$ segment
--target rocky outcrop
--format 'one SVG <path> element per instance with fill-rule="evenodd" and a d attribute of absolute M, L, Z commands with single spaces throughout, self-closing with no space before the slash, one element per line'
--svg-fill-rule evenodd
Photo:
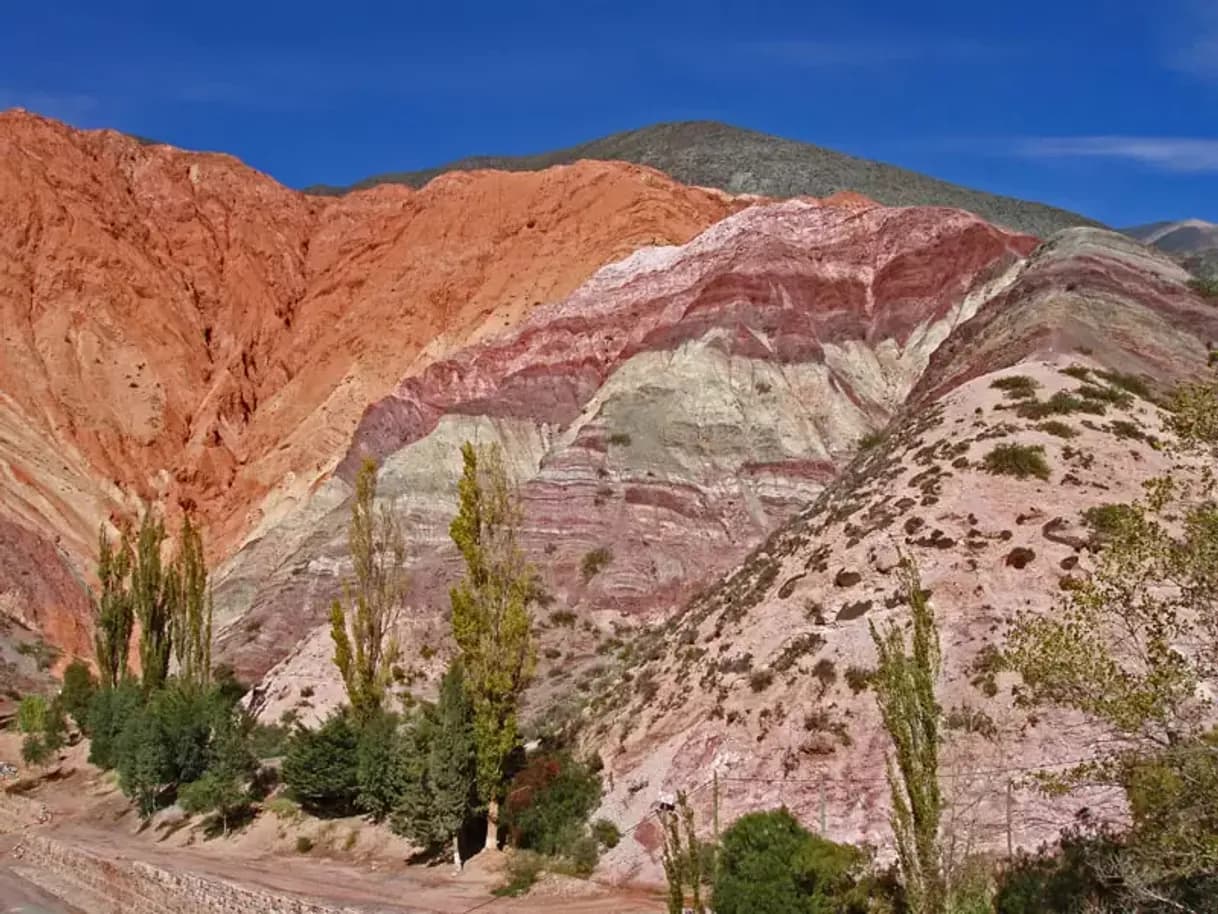
<path fill-rule="evenodd" d="M 1027 847 L 1052 838 L 1082 804 L 1098 815 L 1120 812 L 1103 793 L 1051 802 L 1027 787 L 1026 774 L 1085 759 L 1097 734 L 1087 722 L 1062 715 L 1026 715 L 1013 706 L 1010 677 L 987 661 L 1015 613 L 1051 610 L 1072 578 L 1092 568 L 1095 558 L 1082 513 L 1088 506 L 1137 498 L 1143 481 L 1164 471 L 1170 461 L 1162 447 L 1165 413 L 1139 381 L 1143 369 L 1164 383 L 1203 371 L 1208 343 L 1218 332 L 1214 314 L 1188 289 L 1180 268 L 1116 235 L 1078 229 L 1055 238 L 1032 256 L 1018 280 L 957 328 L 934 354 L 907 407 L 874 445 L 856 458 L 817 500 L 769 538 L 736 569 L 635 646 L 630 677 L 592 703 L 589 741 L 602 751 L 612 787 L 602 810 L 617 822 L 644 822 L 611 856 L 617 869 L 654 874 L 657 835 L 646 814 L 659 792 L 690 791 L 696 806 L 709 815 L 716 775 L 720 819 L 784 803 L 808 822 L 822 821 L 831 839 L 887 844 L 888 797 L 884 761 L 887 744 L 866 678 L 875 660 L 868 625 L 887 623 L 905 612 L 896 564 L 902 554 L 915 560 L 940 621 L 945 668 L 939 694 L 953 731 L 944 772 L 953 836 L 975 848 L 1007 846 L 1006 822 L 1017 823 L 1009 841 Z M 1022 416 L 997 380 L 1014 374 L 1027 378 L 1041 400 L 1089 384 L 1107 392 L 1084 413 L 1061 416 L 1071 437 Z M 1042 448 L 1049 478 L 996 475 L 985 468 L 986 454 L 1004 443 Z"/>
<path fill-rule="evenodd" d="M 213 561 L 278 520 L 283 507 L 305 498 L 341 457 L 363 410 L 406 375 L 458 346 L 513 325 L 540 303 L 564 297 L 599 267 L 647 244 L 681 243 L 744 204 L 720 192 L 684 187 L 645 167 L 584 162 L 535 174 L 451 173 L 420 192 L 394 186 L 330 201 L 293 192 L 231 157 L 146 144 L 112 131 L 82 132 L 18 110 L 0 117 L 0 518 L 46 540 L 78 573 L 91 566 L 98 527 L 151 501 L 194 509 L 206 523 Z M 48 617 L 51 605 L 21 607 L 25 617 Z"/>
<path fill-rule="evenodd" d="M 367 455 L 381 461 L 381 488 L 409 522 L 413 587 L 406 645 L 444 646 L 443 614 L 457 566 L 447 540 L 462 440 L 500 443 L 523 490 L 526 547 L 541 570 L 548 601 L 541 621 L 578 619 L 574 632 L 555 621 L 555 650 L 565 657 L 595 656 L 599 631 L 661 619 L 818 493 L 852 455 L 859 437 L 887 423 L 948 333 L 1011 280 L 1035 240 L 1001 231 L 966 213 L 939 209 L 891 209 L 849 198 L 830 203 L 801 201 L 755 206 L 720 222 L 683 247 L 647 248 L 603 269 L 565 300 L 537 309 L 515 330 L 437 362 L 367 409 L 336 477 L 223 568 L 216 597 L 229 615 L 220 651 L 244 675 L 260 675 L 317 626 L 345 574 L 345 526 L 351 474 Z M 305 642 L 265 685 L 274 715 L 307 682 L 315 709 L 337 698 L 324 630 Z M 545 682 L 559 689 L 572 665 L 565 659 Z"/>

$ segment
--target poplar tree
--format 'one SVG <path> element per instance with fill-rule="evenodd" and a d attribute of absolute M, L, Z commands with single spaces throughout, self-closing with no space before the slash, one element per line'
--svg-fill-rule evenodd
<path fill-rule="evenodd" d="M 517 541 L 522 509 L 497 445 L 477 450 L 469 441 L 462 446 L 463 473 L 458 485 L 458 512 L 450 527 L 450 535 L 466 564 L 465 576 L 450 592 L 453 634 L 460 651 L 467 692 L 473 707 L 478 791 L 488 811 L 487 849 L 493 849 L 497 843 L 499 801 L 503 785 L 505 761 L 518 742 L 518 710 L 521 696 L 535 668 L 535 652 L 531 631 L 530 602 L 535 591 L 533 571 Z"/>
<path fill-rule="evenodd" d="M 376 505 L 377 467 L 373 460 L 367 458 L 358 472 L 348 531 L 348 546 L 356 578 L 346 597 L 347 607 L 337 598 L 331 607 L 331 633 L 335 648 L 333 660 L 340 672 L 352 707 L 360 721 L 369 719 L 381 709 L 392 666 L 398 655 L 398 645 L 390 632 L 406 590 L 405 545 L 400 523 L 388 505 Z"/>
<path fill-rule="evenodd" d="M 193 687 L 206 688 L 210 681 L 212 625 L 212 599 L 208 587 L 208 572 L 205 564 L 201 534 L 188 515 L 183 520 L 179 539 L 178 552 L 172 571 L 172 585 L 173 591 L 171 625 L 171 640 L 179 679 Z"/>
<path fill-rule="evenodd" d="M 99 531 L 99 554 L 97 571 L 100 587 L 93 601 L 96 622 L 94 644 L 100 682 L 103 688 L 113 688 L 127 676 L 129 647 L 133 628 L 134 610 L 127 584 L 132 559 L 130 541 L 125 529 L 122 534 L 117 548 L 113 547 L 103 525 Z"/>
<path fill-rule="evenodd" d="M 879 659 L 872 683 L 882 719 L 894 747 L 886 768 L 892 803 L 891 823 L 910 914 L 943 914 L 947 907 L 947 890 L 940 839 L 940 826 L 944 804 L 938 777 L 940 708 L 934 691 L 941 664 L 940 646 L 935 616 L 914 565 L 908 559 L 901 566 L 902 583 L 911 609 L 912 645 L 907 645 L 904 627 L 894 623 L 881 633 L 872 622 L 870 629 Z"/>
<path fill-rule="evenodd" d="M 176 589 L 171 571 L 164 567 L 161 555 L 165 534 L 164 524 L 149 510 L 145 513 L 137 538 L 131 577 L 130 597 L 140 626 L 139 650 L 143 685 L 146 693 L 155 692 L 163 686 L 168 675 L 171 652 L 173 603 Z"/>

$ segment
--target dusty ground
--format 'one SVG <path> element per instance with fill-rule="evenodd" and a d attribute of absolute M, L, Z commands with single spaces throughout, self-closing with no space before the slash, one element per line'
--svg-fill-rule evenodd
<path fill-rule="evenodd" d="M 11 869 L 11 850 L 21 834 L 35 829 L 81 849 L 114 859 L 139 860 L 167 869 L 179 870 L 273 892 L 375 912 L 409 912 L 413 914 L 464 914 L 471 911 L 490 912 L 598 914 L 646 914 L 664 909 L 654 893 L 545 876 L 528 898 L 495 898 L 490 891 L 502 882 L 503 855 L 474 857 L 459 877 L 446 865 L 406 865 L 407 844 L 357 818 L 322 823 L 311 819 L 280 820 L 268 812 L 231 837 L 208 839 L 195 824 L 140 828 L 109 777 L 86 763 L 84 745 L 65 750 L 53 775 L 29 791 L 0 794 L 0 911 L 27 914 L 80 914 L 30 885 Z M 21 767 L 18 735 L 0 731 L 0 759 L 19 764 L 18 780 L 37 774 Z M 296 835 L 311 835 L 318 845 L 308 856 L 294 852 Z"/>

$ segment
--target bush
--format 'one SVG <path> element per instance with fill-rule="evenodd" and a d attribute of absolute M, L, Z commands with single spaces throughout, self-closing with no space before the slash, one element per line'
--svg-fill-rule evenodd
<path fill-rule="evenodd" d="M 844 678 L 852 693 L 857 694 L 869 688 L 875 671 L 867 668 L 856 666 L 850 666 L 846 671 Z"/>
<path fill-rule="evenodd" d="M 983 465 L 988 472 L 1001 475 L 1011 475 L 1021 479 L 1031 476 L 1044 480 L 1049 479 L 1050 471 L 1044 456 L 1044 447 L 1009 443 L 1005 443 L 997 446 L 985 456 Z"/>
<path fill-rule="evenodd" d="M 563 858 L 570 865 L 559 869 L 570 875 L 586 878 L 592 874 L 599 860 L 600 846 L 598 840 L 591 835 L 585 834 L 573 841 L 563 853 Z"/>
<path fill-rule="evenodd" d="M 1196 278 L 1189 281 L 1189 286 L 1203 298 L 1214 300 L 1218 300 L 1218 278 Z"/>
<path fill-rule="evenodd" d="M 82 732 L 88 733 L 88 717 L 90 704 L 96 691 L 96 682 L 88 666 L 82 661 L 78 659 L 67 666 L 64 671 L 60 698 L 64 708 Z"/>
<path fill-rule="evenodd" d="M 376 820 L 382 820 L 397 806 L 406 788 L 407 774 L 403 765 L 404 747 L 397 716 L 383 712 L 367 722 L 360 728 L 357 752 L 357 782 L 358 786 L 357 805 Z"/>
<path fill-rule="evenodd" d="M 48 703 L 42 695 L 31 694 L 24 697 L 18 707 L 17 722 L 19 731 L 26 735 L 39 734 L 43 731 L 48 713 Z"/>
<path fill-rule="evenodd" d="M 1126 504 L 1114 503 L 1108 503 L 1087 508 L 1082 514 L 1083 520 L 1100 539 L 1108 539 L 1119 533 L 1123 526 L 1135 518 L 1134 508 Z"/>
<path fill-rule="evenodd" d="M 1002 390 L 1007 397 L 1013 399 L 1020 399 L 1034 397 L 1041 384 L 1029 376 L 1016 375 L 996 379 L 991 383 L 990 388 Z"/>
<path fill-rule="evenodd" d="M 866 451 L 871 450 L 883 442 L 885 436 L 883 430 L 876 430 L 864 434 L 857 442 L 857 449 L 860 451 Z"/>
<path fill-rule="evenodd" d="M 629 446 L 632 441 L 631 437 L 628 433 L 616 432 L 608 436 L 608 444 L 615 446 Z"/>
<path fill-rule="evenodd" d="M 534 756 L 512 780 L 508 786 L 503 819 L 516 846 L 549 855 L 564 854 L 583 835 L 588 818 L 601 800 L 601 780 L 588 766 L 574 759 L 567 752 Z"/>
<path fill-rule="evenodd" d="M 492 891 L 494 895 L 502 897 L 516 897 L 527 893 L 535 883 L 544 870 L 545 860 L 542 855 L 526 850 L 516 850 L 508 858 L 505 869 L 506 883 Z"/>
<path fill-rule="evenodd" d="M 307 854 L 311 852 L 315 846 L 312 838 L 303 835 L 296 838 L 295 847 L 297 853 L 303 854 Z"/>
<path fill-rule="evenodd" d="M 357 733 L 345 710 L 331 715 L 317 730 L 299 729 L 292 737 L 282 767 L 283 780 L 293 796 L 307 811 L 320 815 L 346 815 L 352 812 L 359 794 L 358 763 L 359 742 Z"/>
<path fill-rule="evenodd" d="M 599 547 L 585 554 L 581 562 L 581 571 L 583 579 L 586 582 L 592 579 L 612 561 L 613 557 L 612 551 L 607 547 Z"/>
<path fill-rule="evenodd" d="M 91 738 L 89 762 L 103 769 L 114 769 L 118 761 L 118 742 L 125 724 L 142 710 L 144 701 L 142 692 L 134 682 L 125 681 L 114 687 L 97 691 L 90 703 L 88 715 L 88 728 Z"/>
<path fill-rule="evenodd" d="M 620 831 L 615 823 L 605 818 L 600 818 L 591 825 L 591 832 L 594 838 L 603 846 L 608 849 L 615 848 L 620 841 L 621 836 Z"/>
<path fill-rule="evenodd" d="M 868 888 L 858 881 L 867 859 L 862 851 L 854 847 L 835 843 L 811 834 L 799 824 L 786 809 L 746 815 L 735 822 L 723 835 L 714 881 L 714 908 L 717 914 L 820 914 L 824 912 L 863 912 L 868 910 Z"/>
<path fill-rule="evenodd" d="M 1066 415 L 1074 413 L 1084 413 L 1102 415 L 1106 412 L 1105 403 L 1093 399 L 1089 399 L 1064 391 L 1057 391 L 1045 402 L 1030 400 L 1022 402 L 1016 407 L 1016 413 L 1022 417 L 1037 420 L 1054 415 Z"/>
<path fill-rule="evenodd" d="M 773 678 L 773 674 L 768 670 L 757 670 L 750 674 L 749 679 L 749 686 L 753 692 L 761 692 L 768 688 L 772 684 Z"/>
<path fill-rule="evenodd" d="M 257 723 L 253 725 L 250 732 L 250 749 L 258 759 L 268 759 L 281 757 L 286 753 L 291 739 L 291 728 L 282 724 L 273 724 L 269 725 Z"/>
<path fill-rule="evenodd" d="M 1041 431 L 1059 438 L 1068 439 L 1076 437 L 1078 433 L 1071 425 L 1059 420 L 1047 420 L 1039 424 L 1038 427 Z"/>

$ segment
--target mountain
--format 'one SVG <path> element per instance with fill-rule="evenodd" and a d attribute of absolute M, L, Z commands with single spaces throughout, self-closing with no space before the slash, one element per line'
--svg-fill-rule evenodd
<path fill-rule="evenodd" d="M 784 804 L 839 838 L 887 843 L 883 739 L 864 671 L 874 661 L 867 625 L 901 610 L 896 567 L 902 552 L 916 559 L 943 625 L 947 718 L 963 731 L 943 772 L 972 847 L 1003 846 L 1005 812 L 1015 805 L 1019 847 L 1038 844 L 1075 810 L 1026 791 L 1023 773 L 1079 758 L 1098 736 L 1084 720 L 1028 716 L 1011 702 L 1011 680 L 985 662 L 1016 611 L 1046 611 L 1096 557 L 1084 510 L 1132 497 L 1167 461 L 1161 393 L 1205 369 L 1218 314 L 1168 255 L 1114 232 L 1075 226 L 1042 241 L 954 207 L 884 205 L 855 192 L 781 200 L 686 186 L 642 164 L 584 161 L 533 172 L 447 172 L 420 189 L 384 185 L 334 199 L 293 192 L 225 155 L 191 153 L 13 112 L 0 119 L 0 694 L 44 683 L 54 652 L 87 654 L 92 637 L 88 586 L 97 534 L 156 505 L 172 519 L 191 509 L 205 528 L 216 608 L 216 657 L 254 684 L 249 702 L 264 722 L 291 710 L 307 723 L 342 701 L 325 615 L 352 570 L 344 543 L 355 470 L 367 456 L 380 461 L 379 489 L 405 523 L 411 586 L 397 633 L 404 648 L 393 691 L 429 696 L 453 651 L 445 611 L 461 566 L 448 540 L 462 441 L 499 444 L 521 490 L 524 547 L 539 576 L 535 620 L 540 670 L 524 707 L 529 725 L 575 719 L 606 765 L 603 812 L 630 829 L 608 860 L 618 872 L 654 874 L 657 833 L 645 814 L 659 793 L 688 788 L 701 812 L 736 813 Z M 1026 418 L 1006 391 L 1015 375 L 1041 399 L 1066 391 L 1090 405 L 1053 426 Z M 994 475 L 985 460 L 998 443 L 1042 447 L 1048 478 Z"/>
<path fill-rule="evenodd" d="M 1218 249 L 1218 225 L 1198 219 L 1188 219 L 1171 222 L 1158 222 L 1122 230 L 1125 234 L 1172 255 L 1188 255 Z"/>
<path fill-rule="evenodd" d="M 637 822 L 657 795 L 687 790 L 699 815 L 729 821 L 743 811 L 785 805 L 804 821 L 827 821 L 830 839 L 887 843 L 886 740 L 864 672 L 875 663 L 868 623 L 882 624 L 904 612 L 897 565 L 903 556 L 915 560 L 939 620 L 945 667 L 939 693 L 952 733 L 943 767 L 953 837 L 978 851 L 1006 847 L 1008 814 L 1020 825 L 1009 841 L 1027 847 L 1056 837 L 1082 804 L 1101 817 L 1113 798 L 1095 793 L 1050 802 L 1029 785 L 1028 773 L 1084 759 L 1098 734 L 1076 717 L 1022 712 L 1012 701 L 1013 678 L 986 663 L 1016 612 L 1051 610 L 1072 578 L 1096 567 L 1095 542 L 1082 514 L 1088 507 L 1138 498 L 1143 481 L 1164 471 L 1170 459 L 1160 446 L 1166 413 L 1153 399 L 1155 392 L 1205 369 L 1208 342 L 1218 337 L 1218 314 L 1188 288 L 1188 274 L 1168 259 L 1113 233 L 1078 228 L 1061 234 L 1032 254 L 1015 279 L 956 327 L 935 352 L 890 426 L 834 478 L 819 497 L 634 649 L 627 682 L 608 676 L 589 710 L 589 743 L 602 751 L 611 791 L 600 811 L 617 821 Z M 1043 402 L 1059 391 L 1100 390 L 1087 412 L 1061 416 L 1065 429 L 1022 417 L 1000 383 L 1019 375 Z M 1003 443 L 1043 448 L 1049 475 L 1023 479 L 986 472 L 985 456 Z M 660 834 L 650 821 L 611 853 L 618 871 L 652 873 Z"/>
<path fill-rule="evenodd" d="M 1044 238 L 1063 227 L 1100 224 L 1080 215 L 1046 205 L 965 188 L 898 167 L 709 120 L 659 124 L 606 137 L 561 150 L 529 156 L 476 156 L 422 171 L 391 173 L 373 176 L 348 187 L 316 185 L 305 192 L 334 195 L 385 184 L 420 187 L 440 175 L 453 170 L 493 169 L 512 171 L 534 171 L 585 159 L 631 162 L 655 168 L 686 184 L 719 188 L 735 194 L 756 194 L 779 198 L 803 196 L 824 197 L 850 190 L 890 206 L 946 206 L 970 211 L 995 224 Z"/>
<path fill-rule="evenodd" d="M 971 214 L 945 209 L 891 209 L 855 198 L 834 203 L 795 201 L 757 206 L 728 217 L 681 247 L 649 247 L 602 269 L 564 300 L 537 309 L 518 327 L 411 374 L 365 412 L 339 471 L 276 526 L 237 553 L 217 574 L 216 595 L 226 614 L 217 649 L 243 675 L 254 678 L 282 659 L 267 679 L 264 713 L 271 720 L 307 697 L 309 713 L 323 713 L 342 693 L 329 658 L 328 607 L 348 572 L 345 539 L 354 470 L 367 455 L 380 461 L 382 489 L 410 519 L 412 580 L 407 628 L 408 665 L 431 676 L 441 671 L 449 650 L 445 626 L 448 589 L 459 575 L 459 560 L 448 538 L 462 440 L 499 443 L 520 485 L 525 518 L 521 541 L 539 569 L 542 587 L 543 691 L 565 690 L 617 632 L 664 620 L 715 573 L 725 570 L 822 489 L 853 454 L 859 438 L 888 422 L 944 337 L 1006 283 L 1036 240 L 996 229 Z"/>
<path fill-rule="evenodd" d="M 334 200 L 300 195 L 225 155 L 191 153 L 105 131 L 82 132 L 27 112 L 0 113 L 0 560 L 0 609 L 74 653 L 86 653 L 91 645 L 83 583 L 92 571 L 99 525 L 137 516 L 147 503 L 196 511 L 207 528 L 210 559 L 217 563 L 307 495 L 341 459 L 365 406 L 387 394 L 402 377 L 470 341 L 513 325 L 540 303 L 563 297 L 601 266 L 648 244 L 682 243 L 743 205 L 722 192 L 687 188 L 650 169 L 625 164 L 583 163 L 542 173 L 450 175 L 421 191 L 395 186 Z"/>

